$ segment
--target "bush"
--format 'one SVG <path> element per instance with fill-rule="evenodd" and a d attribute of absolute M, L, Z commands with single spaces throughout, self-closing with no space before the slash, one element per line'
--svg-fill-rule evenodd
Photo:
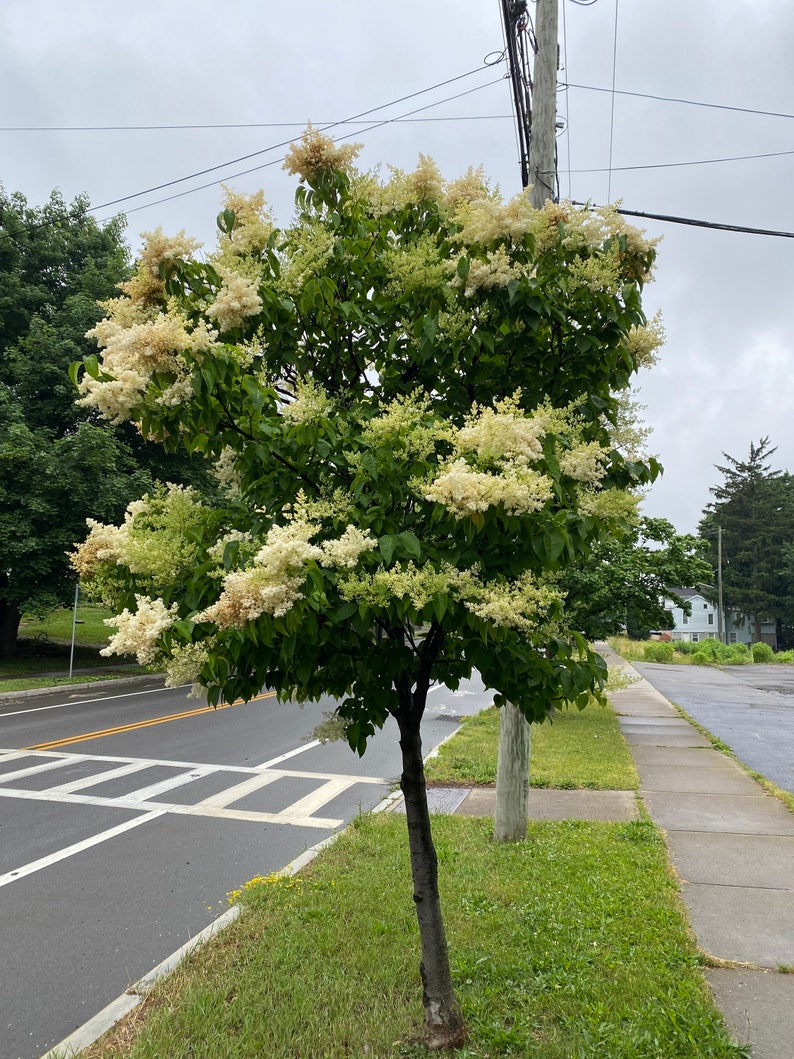
<path fill-rule="evenodd" d="M 775 657 L 774 652 L 770 645 L 763 642 L 752 643 L 751 650 L 753 662 L 758 663 L 764 663 L 773 662 Z"/>
<path fill-rule="evenodd" d="M 703 646 L 699 643 L 695 643 L 684 641 L 677 641 L 675 644 L 675 650 L 682 655 L 691 655 L 699 651 Z"/>
<path fill-rule="evenodd" d="M 664 663 L 672 663 L 674 658 L 674 646 L 672 642 L 650 641 L 644 645 L 644 655 L 645 661 Z"/>
<path fill-rule="evenodd" d="M 749 664 L 753 662 L 753 657 L 748 647 L 740 642 L 729 646 L 721 645 L 723 649 L 718 660 L 723 663 L 732 665 Z"/>
<path fill-rule="evenodd" d="M 691 660 L 693 665 L 708 665 L 713 664 L 714 660 L 712 657 L 702 650 L 698 650 L 692 654 Z"/>
<path fill-rule="evenodd" d="M 778 653 L 774 658 L 775 661 L 779 663 L 794 663 L 794 650 L 787 650 Z"/>

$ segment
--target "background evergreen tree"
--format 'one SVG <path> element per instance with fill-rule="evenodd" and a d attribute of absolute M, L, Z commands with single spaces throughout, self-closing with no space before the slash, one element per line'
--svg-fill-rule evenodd
<path fill-rule="evenodd" d="M 723 482 L 710 490 L 715 499 L 706 506 L 699 528 L 701 536 L 708 540 L 715 571 L 717 564 L 717 528 L 722 528 L 723 568 L 723 597 L 725 610 L 736 612 L 750 621 L 753 642 L 761 640 L 761 622 L 765 619 L 781 622 L 791 610 L 790 580 L 787 576 L 786 547 L 794 538 L 794 481 L 789 473 L 771 469 L 770 460 L 777 449 L 769 447 L 769 437 L 763 437 L 757 445 L 751 442 L 748 457 L 743 461 L 724 453 L 727 463 L 716 467 L 723 476 Z"/>

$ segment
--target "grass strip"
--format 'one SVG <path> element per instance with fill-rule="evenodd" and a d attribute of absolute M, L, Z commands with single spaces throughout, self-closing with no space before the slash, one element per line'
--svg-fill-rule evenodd
<path fill-rule="evenodd" d="M 20 636 L 25 638 L 46 637 L 52 641 L 71 642 L 73 621 L 73 607 L 56 609 L 41 619 L 28 615 L 24 616 L 20 626 Z M 75 643 L 90 645 L 103 645 L 108 642 L 110 630 L 103 622 L 112 616 L 112 612 L 108 609 L 95 604 L 79 604 L 77 610 L 77 623 L 75 627 Z"/>
<path fill-rule="evenodd" d="M 603 707 L 594 702 L 580 712 L 574 708 L 556 712 L 551 722 L 532 725 L 530 764 L 530 785 L 536 787 L 637 790 L 639 782 L 633 760 L 620 731 L 618 719 L 610 706 Z M 438 754 L 426 763 L 427 780 L 438 783 L 463 783 L 490 784 L 496 781 L 499 711 L 492 707 L 474 717 L 466 718 L 457 734 L 439 748 Z"/>
<path fill-rule="evenodd" d="M 0 679 L 0 693 L 7 693 L 26 690 L 37 690 L 63 686 L 96 683 L 116 679 L 126 674 L 119 671 L 100 674 L 82 674 L 73 678 L 65 677 L 34 677 L 10 679 Z"/>
<path fill-rule="evenodd" d="M 710 999 L 667 865 L 663 839 L 649 821 L 615 824 L 588 822 L 532 823 L 525 843 L 494 845 L 489 820 L 438 816 L 434 821 L 453 971 L 470 1035 L 457 1057 L 563 1059 L 733 1059 L 749 1054 L 733 1043 Z M 300 877 L 255 879 L 241 891 L 245 914 L 209 945 L 195 953 L 145 1001 L 142 1011 L 84 1054 L 87 1059 L 244 1059 L 266 1055 L 272 1059 L 416 1058 L 427 1054 L 417 1039 L 422 1018 L 417 929 L 411 897 L 405 818 L 393 813 L 361 818 Z"/>

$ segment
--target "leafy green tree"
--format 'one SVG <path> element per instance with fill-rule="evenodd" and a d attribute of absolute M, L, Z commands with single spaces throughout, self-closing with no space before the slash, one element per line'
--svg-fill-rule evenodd
<path fill-rule="evenodd" d="M 103 315 L 97 302 L 118 295 L 117 285 L 131 276 L 122 218 L 100 226 L 88 212 L 88 200 L 80 197 L 68 206 L 56 191 L 42 208 L 30 207 L 21 194 L 6 195 L 0 187 L 0 659 L 15 656 L 19 622 L 23 610 L 43 611 L 72 598 L 75 580 L 65 553 L 84 535 L 85 517 L 120 519 L 128 502 L 152 487 L 154 477 L 168 477 L 181 482 L 191 475 L 190 460 L 163 456 L 161 448 L 143 440 L 129 425 L 121 429 L 110 427 L 94 412 L 76 407 L 68 366 L 94 348 L 84 335 Z"/>
<path fill-rule="evenodd" d="M 790 474 L 771 469 L 770 460 L 777 449 L 769 447 L 769 437 L 763 437 L 757 445 L 751 442 L 748 457 L 743 461 L 724 453 L 727 463 L 716 467 L 723 476 L 723 482 L 710 490 L 715 499 L 706 506 L 699 528 L 700 533 L 709 543 L 713 567 L 717 568 L 717 527 L 722 529 L 722 570 L 724 606 L 753 622 L 753 640 L 760 641 L 762 619 L 785 620 L 791 613 L 790 582 L 786 575 L 786 545 L 794 541 L 794 480 Z"/>
<path fill-rule="evenodd" d="M 670 628 L 672 623 L 671 614 L 664 608 L 664 600 L 669 597 L 688 611 L 688 604 L 674 593 L 674 588 L 712 583 L 714 577 L 706 542 L 692 535 L 678 535 L 669 520 L 657 518 L 642 518 L 620 538 L 597 543 L 586 563 L 570 565 L 562 579 L 570 624 L 591 640 L 603 639 L 627 629 L 630 635 L 646 635 L 648 630 Z"/>
<path fill-rule="evenodd" d="M 477 171 L 447 185 L 426 157 L 413 175 L 397 172 L 386 185 L 352 167 L 353 152 L 310 130 L 286 163 L 301 176 L 295 222 L 284 231 L 273 228 L 261 202 L 227 194 L 217 254 L 198 262 L 188 240 L 149 241 L 132 284 L 93 332 L 103 349 L 101 362 L 88 357 L 80 383 L 84 403 L 115 420 L 133 419 L 146 435 L 209 453 L 220 460 L 230 489 L 225 503 L 204 504 L 189 490 L 171 488 L 131 507 L 122 526 L 95 525 L 75 556 L 75 567 L 122 610 L 111 649 L 136 651 L 141 662 L 165 664 L 171 682 L 197 681 L 212 702 L 251 697 L 267 685 L 285 699 L 337 698 L 336 714 L 351 747 L 360 752 L 390 715 L 399 728 L 414 893 L 420 933 L 427 1040 L 435 1047 L 459 1044 L 465 1033 L 450 974 L 422 761 L 421 722 L 432 681 L 455 687 L 476 668 L 500 705 L 510 699 L 529 720 L 540 720 L 564 700 L 581 703 L 605 678 L 605 665 L 577 633 L 568 632 L 554 575 L 606 535 L 624 527 L 635 506 L 627 490 L 653 477 L 656 467 L 626 461 L 610 446 L 607 422 L 640 359 L 645 340 L 640 291 L 654 258 L 653 248 L 611 210 L 588 212 L 560 203 L 536 212 L 525 195 L 505 204 Z"/>

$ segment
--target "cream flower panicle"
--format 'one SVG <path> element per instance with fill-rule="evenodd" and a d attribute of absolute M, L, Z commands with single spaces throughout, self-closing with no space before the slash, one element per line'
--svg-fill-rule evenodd
<path fill-rule="evenodd" d="M 221 334 L 240 326 L 247 318 L 258 315 L 262 309 L 262 300 L 258 292 L 256 281 L 250 277 L 219 265 L 218 271 L 222 279 L 222 285 L 208 309 L 206 314 L 216 320 Z"/>
<path fill-rule="evenodd" d="M 303 134 L 299 143 L 292 143 L 286 154 L 283 168 L 305 180 L 311 180 L 322 174 L 336 170 L 346 173 L 352 169 L 353 163 L 361 149 L 362 144 L 350 144 L 336 145 L 331 138 L 323 134 L 310 124 Z"/>
<path fill-rule="evenodd" d="M 114 654 L 134 654 L 139 664 L 146 666 L 154 664 L 159 652 L 159 640 L 162 634 L 177 619 L 178 609 L 176 602 L 167 608 L 161 598 L 151 599 L 142 595 L 136 595 L 136 610 L 132 612 L 125 608 L 116 618 L 106 619 L 105 624 L 117 627 L 117 632 L 111 638 L 107 646 L 100 651 L 100 655 L 107 656 Z"/>
<path fill-rule="evenodd" d="M 323 555 L 320 561 L 320 565 L 331 567 L 353 568 L 357 563 L 360 557 L 364 552 L 374 550 L 377 546 L 377 540 L 371 536 L 368 530 L 363 531 L 350 523 L 340 538 L 324 542 L 322 546 Z"/>
<path fill-rule="evenodd" d="M 482 512 L 501 504 L 508 515 L 530 514 L 541 509 L 552 496 L 553 486 L 549 478 L 524 466 L 507 465 L 498 473 L 476 471 L 462 457 L 447 463 L 442 472 L 424 490 L 423 494 L 426 499 L 442 504 L 459 520 Z"/>
<path fill-rule="evenodd" d="M 174 236 L 166 236 L 160 226 L 153 231 L 141 233 L 145 243 L 139 255 L 140 262 L 152 275 L 158 275 L 160 265 L 167 261 L 178 259 L 185 260 L 203 245 L 186 234 L 183 228 Z"/>

